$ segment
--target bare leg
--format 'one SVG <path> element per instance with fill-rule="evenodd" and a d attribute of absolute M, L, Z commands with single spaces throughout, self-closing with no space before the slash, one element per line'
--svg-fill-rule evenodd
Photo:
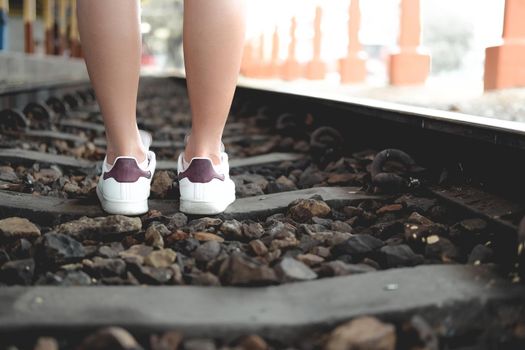
<path fill-rule="evenodd" d="M 90 78 L 96 93 L 103 117 L 106 130 L 108 163 L 112 164 L 117 156 L 135 156 L 140 163 L 145 159 L 145 152 L 138 131 L 136 120 L 136 104 L 140 66 L 141 45 L 139 0 L 78 0 L 78 13 L 79 29 L 85 58 Z"/>
<path fill-rule="evenodd" d="M 245 12 L 243 0 L 185 0 L 184 5 L 184 50 L 187 81 L 192 112 L 192 129 L 191 136 L 185 150 L 185 159 L 189 161 L 193 157 L 209 157 L 217 165 L 220 161 L 220 143 L 224 127 L 231 104 L 239 72 L 245 31 Z"/>

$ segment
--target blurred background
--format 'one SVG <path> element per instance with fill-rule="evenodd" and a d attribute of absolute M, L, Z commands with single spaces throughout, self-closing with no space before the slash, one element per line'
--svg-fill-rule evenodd
<path fill-rule="evenodd" d="M 503 119 L 525 121 L 525 110 L 521 102 L 525 95 L 525 63 L 520 63 L 524 49 L 514 50 L 516 40 L 525 41 L 524 17 L 525 1 L 521 0 L 306 0 L 248 0 L 246 43 L 240 81 L 269 88 L 287 87 L 299 90 L 376 99 L 449 110 Z M 79 58 L 83 55 L 76 27 L 75 0 L 0 0 L 2 15 L 0 21 L 1 25 L 0 83 L 4 86 L 53 80 L 81 79 L 86 77 Z M 182 34 L 183 2 L 178 0 L 143 0 L 142 4 L 143 74 L 177 74 L 183 72 Z M 21 61 L 30 62 L 20 69 Z M 43 66 L 47 68 L 38 70 L 33 66 Z M 28 22 L 31 32 L 28 39 Z"/>

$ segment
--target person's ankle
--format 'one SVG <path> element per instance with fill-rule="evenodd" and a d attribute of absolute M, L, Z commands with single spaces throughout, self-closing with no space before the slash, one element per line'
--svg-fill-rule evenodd
<path fill-rule="evenodd" d="M 107 163 L 111 165 L 114 163 L 117 157 L 132 157 L 136 158 L 136 159 L 139 164 L 145 161 L 147 157 L 145 150 L 140 147 L 136 147 L 132 148 L 127 148 L 118 150 L 113 148 L 107 148 L 106 155 Z"/>
<path fill-rule="evenodd" d="M 191 134 L 191 136 L 188 139 L 184 152 L 184 160 L 189 163 L 192 158 L 199 157 L 210 158 L 215 166 L 221 164 L 221 156 L 220 141 L 216 143 L 217 145 L 215 146 L 208 144 L 201 145 L 196 143 Z"/>

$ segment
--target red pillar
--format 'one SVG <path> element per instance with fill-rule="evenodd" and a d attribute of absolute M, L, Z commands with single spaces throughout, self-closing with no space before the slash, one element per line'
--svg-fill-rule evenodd
<path fill-rule="evenodd" d="M 316 12 L 314 24 L 313 56 L 313 59 L 307 64 L 306 69 L 306 78 L 313 80 L 321 80 L 325 78 L 326 72 L 326 68 L 324 63 L 321 59 L 322 33 L 321 27 L 322 21 L 322 10 L 319 6 L 316 8 Z"/>
<path fill-rule="evenodd" d="M 26 53 L 34 53 L 35 48 L 34 45 L 33 27 L 36 14 L 36 4 L 35 0 L 24 0 L 23 5 L 24 32 L 24 47 Z"/>
<path fill-rule="evenodd" d="M 281 77 L 285 80 L 293 80 L 298 79 L 301 75 L 301 67 L 295 56 L 296 48 L 296 36 L 295 34 L 297 25 L 295 16 L 291 19 L 290 36 L 290 42 L 288 50 L 288 56 L 286 60 L 281 68 Z"/>
<path fill-rule="evenodd" d="M 412 85 L 423 84 L 426 80 L 430 71 L 430 56 L 426 54 L 421 54 L 420 41 L 421 26 L 420 23 L 420 4 L 419 0 L 401 0 L 400 30 L 399 41 L 399 52 L 390 56 L 389 69 L 389 80 L 392 85 Z"/>
<path fill-rule="evenodd" d="M 349 11 L 348 30 L 348 52 L 347 56 L 339 61 L 339 69 L 341 81 L 342 84 L 363 82 L 366 78 L 366 55 L 362 50 L 361 44 L 359 38 L 360 23 L 361 19 L 359 0 L 351 0 Z"/>
<path fill-rule="evenodd" d="M 486 49 L 484 85 L 485 90 L 525 86 L 525 0 L 506 0 L 505 5 L 503 36 L 503 43 L 495 47 L 490 47 Z"/>
<path fill-rule="evenodd" d="M 54 19 L 55 11 L 55 0 L 44 0 L 44 18 L 45 40 L 45 52 L 49 55 L 53 55 L 55 51 L 54 35 L 54 31 L 55 17 Z"/>

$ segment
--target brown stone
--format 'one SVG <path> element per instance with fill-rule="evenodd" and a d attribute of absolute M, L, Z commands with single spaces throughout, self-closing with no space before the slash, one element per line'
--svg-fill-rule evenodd
<path fill-rule="evenodd" d="M 268 266 L 252 258 L 246 257 L 240 254 L 233 254 L 223 262 L 220 268 L 220 275 L 221 279 L 225 284 L 238 285 L 262 285 L 276 282 L 278 280 L 274 270 Z"/>
<path fill-rule="evenodd" d="M 79 348 L 81 350 L 138 350 L 142 348 L 137 342 L 132 335 L 123 328 L 115 327 L 110 327 L 103 329 L 88 337 L 83 341 Z"/>
<path fill-rule="evenodd" d="M 151 350 L 177 350 L 182 342 L 183 338 L 183 334 L 179 332 L 175 331 L 169 331 L 160 336 L 156 335 L 152 335 L 150 339 Z"/>
<path fill-rule="evenodd" d="M 34 350 L 59 350 L 59 346 L 57 340 L 53 338 L 49 337 L 39 337 L 35 345 Z"/>
<path fill-rule="evenodd" d="M 252 251 L 258 256 L 263 256 L 267 254 L 268 253 L 268 249 L 264 243 L 260 240 L 254 240 L 249 242 L 249 245 Z"/>
<path fill-rule="evenodd" d="M 293 220 L 300 222 L 305 222 L 309 220 L 315 216 L 320 217 L 324 217 L 328 215 L 331 211 L 330 207 L 323 201 L 314 199 L 300 199 L 291 203 L 289 208 L 288 213 Z"/>
<path fill-rule="evenodd" d="M 168 267 L 174 263 L 176 258 L 176 252 L 170 249 L 161 249 L 163 250 L 154 251 L 144 258 L 144 264 L 156 268 L 164 268 Z"/>
<path fill-rule="evenodd" d="M 360 317 L 347 323 L 341 325 L 332 332 L 325 346 L 325 350 L 346 350 L 350 349 L 355 350 L 394 350 L 396 343 L 396 334 L 394 325 L 383 323 L 377 319 L 372 317 Z"/>
<path fill-rule="evenodd" d="M 301 254 L 296 257 L 297 259 L 298 260 L 311 267 L 319 264 L 323 262 L 325 259 L 319 256 L 312 254 Z"/>
<path fill-rule="evenodd" d="M 156 248 L 160 248 L 160 249 L 164 248 L 164 240 L 160 232 L 156 227 L 156 225 L 152 225 L 146 230 L 145 235 L 145 242 L 149 245 Z"/>
<path fill-rule="evenodd" d="M 111 215 L 107 216 L 94 218 L 85 217 L 62 224 L 56 227 L 55 231 L 59 233 L 70 235 L 78 239 L 95 239 L 113 235 L 116 234 L 123 234 L 140 231 L 142 227 L 141 219 L 137 217 L 129 217 L 121 215 Z"/>
<path fill-rule="evenodd" d="M 41 233 L 38 227 L 27 219 L 18 217 L 12 217 L 0 220 L 0 238 L 9 239 L 17 239 L 26 238 L 31 239 L 40 237 Z"/>
<path fill-rule="evenodd" d="M 260 337 L 256 335 L 250 335 L 241 339 L 238 344 L 237 347 L 243 350 L 266 350 L 268 349 L 268 345 L 265 341 L 265 340 Z"/>
<path fill-rule="evenodd" d="M 336 173 L 330 175 L 327 180 L 327 183 L 333 185 L 341 185 L 351 183 L 356 178 L 356 174 L 352 173 Z"/>
<path fill-rule="evenodd" d="M 387 205 L 380 208 L 376 211 L 376 214 L 383 214 L 389 212 L 395 212 L 399 211 L 403 209 L 403 205 L 401 204 L 389 204 L 391 205 Z"/>
<path fill-rule="evenodd" d="M 194 232 L 193 235 L 193 237 L 199 241 L 211 241 L 224 242 L 224 238 L 221 237 L 215 234 L 207 232 Z"/>
<path fill-rule="evenodd" d="M 157 171 L 154 176 L 151 186 L 151 192 L 160 198 L 166 198 L 169 192 L 172 188 L 174 180 L 170 175 L 168 171 Z"/>

